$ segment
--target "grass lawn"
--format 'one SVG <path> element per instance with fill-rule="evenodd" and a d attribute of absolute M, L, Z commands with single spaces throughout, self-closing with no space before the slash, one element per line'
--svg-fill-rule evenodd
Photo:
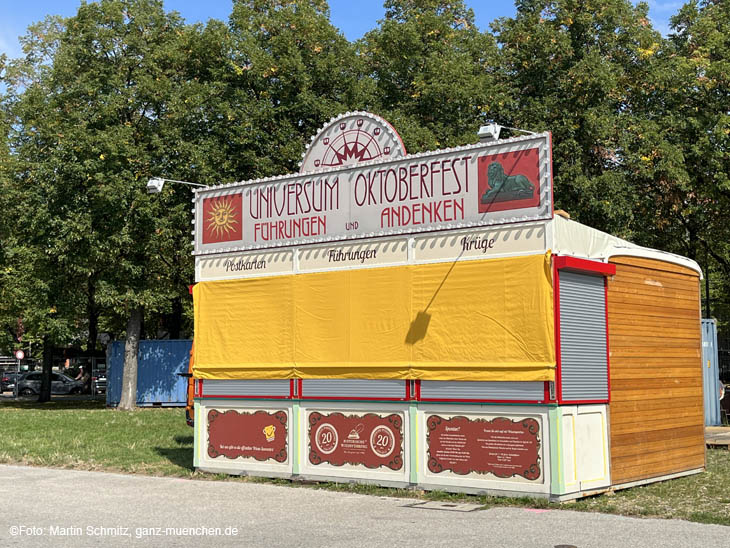
<path fill-rule="evenodd" d="M 548 508 L 565 508 L 637 516 L 685 519 L 698 522 L 730 525 L 730 450 L 708 450 L 708 469 L 706 473 L 583 499 L 569 504 L 552 504 L 544 500 L 524 498 L 516 499 L 382 488 L 364 485 L 324 483 L 311 485 L 282 480 L 243 478 L 197 472 L 192 468 L 193 450 L 193 429 L 185 425 L 183 409 L 141 409 L 131 412 L 122 412 L 105 408 L 101 402 L 59 400 L 41 405 L 31 402 L 16 402 L 5 400 L 0 402 L 0 463 L 92 470 L 227 481 L 258 481 L 309 488 L 322 488 L 383 496 L 394 496 L 435 500 L 464 501 L 489 506 L 518 506 Z"/>
<path fill-rule="evenodd" d="M 141 474 L 184 477 L 201 476 L 192 469 L 193 428 L 186 426 L 183 409 L 141 409 L 131 412 L 123 412 L 106 408 L 102 402 L 59 400 L 47 403 L 0 401 L 0 462 L 49 467 L 112 471 Z"/>

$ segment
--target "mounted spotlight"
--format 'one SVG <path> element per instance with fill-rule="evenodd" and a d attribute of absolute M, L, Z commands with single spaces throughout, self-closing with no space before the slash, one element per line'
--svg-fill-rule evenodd
<path fill-rule="evenodd" d="M 535 133 L 531 131 L 505 126 L 493 122 L 480 127 L 477 134 L 479 138 L 480 143 L 487 143 L 499 140 L 500 134 L 502 129 L 506 129 L 520 132 L 526 134 L 534 135 Z"/>
<path fill-rule="evenodd" d="M 480 127 L 477 134 L 481 143 L 484 143 L 498 140 L 499 138 L 502 127 L 498 124 L 493 122 L 487 125 Z"/>
<path fill-rule="evenodd" d="M 160 193 L 164 185 L 164 180 L 160 178 L 153 178 L 148 181 L 147 186 L 148 193 L 153 194 Z"/>
<path fill-rule="evenodd" d="M 198 187 L 207 188 L 207 185 L 202 184 L 164 178 L 155 177 L 149 180 L 146 186 L 148 193 L 153 194 L 160 193 L 163 187 L 165 182 L 177 183 L 192 186 Z"/>

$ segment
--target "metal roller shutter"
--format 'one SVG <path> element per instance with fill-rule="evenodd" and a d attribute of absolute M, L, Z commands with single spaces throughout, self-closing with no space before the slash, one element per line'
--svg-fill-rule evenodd
<path fill-rule="evenodd" d="M 349 398 L 388 399 L 405 399 L 405 380 L 374 380 L 352 379 L 303 379 L 302 384 L 302 396 L 306 398 Z"/>
<path fill-rule="evenodd" d="M 608 400 L 608 390 L 605 299 L 604 277 L 600 276 L 576 273 L 562 269 L 559 274 L 561 379 L 562 383 L 562 399 L 566 401 Z"/>
<path fill-rule="evenodd" d="M 275 380 L 203 380 L 203 394 L 205 397 L 218 396 L 242 396 L 273 397 L 288 397 L 290 394 L 290 380 Z"/>
<path fill-rule="evenodd" d="M 429 381 L 421 381 L 421 399 L 490 400 L 540 401 L 544 399 L 544 382 L 493 382 Z"/>

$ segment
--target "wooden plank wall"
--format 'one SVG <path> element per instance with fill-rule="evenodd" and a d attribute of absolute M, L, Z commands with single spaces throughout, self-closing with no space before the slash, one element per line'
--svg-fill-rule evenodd
<path fill-rule="evenodd" d="M 611 478 L 614 485 L 705 467 L 704 419 L 703 407 L 699 275 L 690 269 L 656 260 L 628 257 L 616 257 L 610 260 L 617 266 L 616 275 L 608 281 L 608 318 L 611 396 L 610 413 Z"/>

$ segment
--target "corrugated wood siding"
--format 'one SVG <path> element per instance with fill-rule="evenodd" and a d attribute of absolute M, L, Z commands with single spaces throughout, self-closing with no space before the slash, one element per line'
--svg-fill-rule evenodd
<path fill-rule="evenodd" d="M 699 288 L 699 278 L 696 272 L 676 265 L 653 260 L 629 257 L 617 257 L 611 260 L 617 267 L 616 275 L 608 281 L 608 319 L 611 391 L 610 415 L 611 475 L 614 485 L 705 467 Z"/>

